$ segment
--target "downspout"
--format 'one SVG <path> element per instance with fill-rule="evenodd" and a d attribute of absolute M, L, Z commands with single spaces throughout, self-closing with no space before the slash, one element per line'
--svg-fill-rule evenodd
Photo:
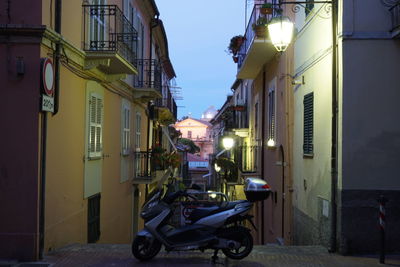
<path fill-rule="evenodd" d="M 338 174 L 338 130 L 338 101 L 337 74 L 338 76 L 337 67 L 337 35 L 336 37 L 337 29 L 338 11 L 337 0 L 332 0 L 332 119 L 331 124 L 332 132 L 331 161 L 331 228 L 330 251 L 335 253 L 337 245 L 337 202 L 336 204 L 337 198 Z"/>
<path fill-rule="evenodd" d="M 43 259 L 44 254 L 45 236 L 45 211 L 46 189 L 46 163 L 47 141 L 47 112 L 43 112 L 41 124 L 41 147 L 40 180 L 39 213 L 39 258 Z M 54 96 L 55 100 L 54 111 L 53 115 L 57 114 L 59 105 L 59 89 L 60 67 L 60 44 L 56 42 L 56 49 L 54 57 L 55 69 L 55 94 Z M 62 0 L 56 0 L 55 5 L 55 31 L 60 34 L 61 32 L 61 20 Z"/>
<path fill-rule="evenodd" d="M 261 176 L 263 179 L 264 171 L 264 145 L 265 121 L 263 116 L 265 113 L 265 108 L 266 82 L 266 74 L 264 70 L 263 75 L 262 83 L 263 81 L 262 90 L 262 101 L 261 99 L 262 107 L 262 116 L 258 116 L 260 117 L 262 121 L 261 128 L 261 164 Z M 265 220 L 264 215 L 265 217 L 264 206 L 264 201 L 265 200 L 261 201 L 261 244 L 264 245 L 265 240 L 264 236 L 265 232 Z"/>
<path fill-rule="evenodd" d="M 152 67 L 152 56 L 153 58 L 152 51 L 153 33 L 153 28 L 157 27 L 159 25 L 158 20 L 159 22 L 159 15 L 157 14 L 155 19 L 151 19 L 149 26 L 150 30 L 149 43 L 149 69 L 150 77 L 147 78 L 150 79 L 151 79 Z M 150 133 L 150 119 L 148 116 L 147 129 L 147 152 L 148 152 L 151 145 L 150 142 L 151 140 L 149 139 Z M 150 106 L 149 104 L 148 107 Z"/>
<path fill-rule="evenodd" d="M 55 100 L 54 107 L 54 111 L 53 115 L 57 114 L 59 109 L 59 105 L 60 83 L 60 54 L 61 46 L 59 42 L 56 43 L 55 57 L 54 62 L 55 60 L 55 91 L 54 96 Z M 61 34 L 61 26 L 62 4 L 62 0 L 56 0 L 55 5 L 55 31 L 59 34 Z"/>

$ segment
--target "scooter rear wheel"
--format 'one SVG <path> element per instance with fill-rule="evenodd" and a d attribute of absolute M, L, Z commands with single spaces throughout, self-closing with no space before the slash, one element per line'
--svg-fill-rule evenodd
<path fill-rule="evenodd" d="M 162 244 L 156 239 L 150 240 L 150 239 L 143 236 L 136 236 L 132 244 L 132 253 L 134 257 L 141 261 L 145 261 L 149 260 L 153 258 L 157 255 L 161 248 Z"/>
<path fill-rule="evenodd" d="M 249 254 L 252 250 L 253 246 L 253 239 L 251 235 L 249 230 L 244 227 L 238 226 L 236 227 L 232 227 L 225 229 L 223 233 L 222 234 L 218 236 L 231 240 L 233 240 L 240 243 L 240 247 L 236 249 L 230 249 L 228 248 L 222 249 L 222 252 L 228 257 L 232 259 L 242 259 L 249 255 Z"/>

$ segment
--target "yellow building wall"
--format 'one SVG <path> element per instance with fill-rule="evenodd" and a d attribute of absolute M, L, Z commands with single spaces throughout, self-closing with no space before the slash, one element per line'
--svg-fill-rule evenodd
<path fill-rule="evenodd" d="M 83 199 L 83 163 L 85 126 L 85 91 L 86 81 L 73 74 L 69 71 L 62 67 L 60 83 L 61 86 L 59 111 L 57 115 L 53 116 L 48 114 L 47 146 L 46 177 L 45 242 L 45 251 L 64 246 L 70 243 L 75 243 L 86 242 L 87 230 L 87 201 Z M 42 49 L 42 57 L 47 54 L 45 49 Z"/>
<path fill-rule="evenodd" d="M 132 184 L 128 181 L 121 183 L 120 178 L 121 168 L 120 170 L 121 152 L 121 107 L 122 101 L 121 97 L 105 89 L 104 115 L 103 150 L 104 156 L 101 201 L 101 212 L 100 216 L 101 234 L 99 242 L 104 243 L 129 243 L 132 229 Z"/>

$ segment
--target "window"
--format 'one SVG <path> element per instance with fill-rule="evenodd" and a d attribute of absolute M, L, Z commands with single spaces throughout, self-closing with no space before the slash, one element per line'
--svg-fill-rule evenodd
<path fill-rule="evenodd" d="M 271 140 L 275 141 L 276 135 L 276 98 L 275 87 L 271 87 L 269 90 L 268 97 L 268 141 Z"/>
<path fill-rule="evenodd" d="M 94 243 L 98 241 L 100 237 L 100 201 L 101 197 L 99 193 L 88 198 L 88 232 L 87 230 L 88 236 L 88 243 Z"/>
<path fill-rule="evenodd" d="M 125 101 L 123 101 L 122 108 L 122 127 L 121 131 L 122 137 L 121 135 L 122 143 L 122 155 L 129 155 L 130 153 L 130 132 L 131 134 L 130 127 L 130 114 L 131 114 L 129 102 Z"/>
<path fill-rule="evenodd" d="M 103 99 L 101 95 L 96 93 L 91 93 L 89 101 L 89 141 L 88 146 L 89 144 L 88 150 L 89 158 L 97 158 L 101 157 L 102 153 L 102 138 L 103 104 Z"/>
<path fill-rule="evenodd" d="M 314 0 L 308 0 L 306 1 L 307 3 L 306 2 L 305 13 L 307 17 L 308 15 L 312 10 L 314 7 Z"/>
<path fill-rule="evenodd" d="M 307 155 L 312 156 L 313 154 L 313 93 L 310 93 L 306 95 L 305 94 L 303 104 L 304 102 L 304 132 L 303 151 L 304 155 Z"/>
<path fill-rule="evenodd" d="M 99 6 L 97 11 L 92 14 L 90 14 L 90 49 L 102 49 L 101 45 L 103 45 L 107 41 L 105 37 L 106 25 L 106 17 L 102 15 L 100 15 L 104 10 L 101 9 L 105 8 L 106 3 L 106 0 L 93 0 L 92 3 L 93 6 Z M 93 7 L 94 10 L 97 7 Z"/>
<path fill-rule="evenodd" d="M 136 114 L 136 126 L 135 143 L 135 147 L 137 152 L 140 152 L 141 144 L 141 114 L 142 113 L 138 112 Z"/>
<path fill-rule="evenodd" d="M 188 131 L 187 136 L 190 140 L 192 137 L 192 131 Z"/>

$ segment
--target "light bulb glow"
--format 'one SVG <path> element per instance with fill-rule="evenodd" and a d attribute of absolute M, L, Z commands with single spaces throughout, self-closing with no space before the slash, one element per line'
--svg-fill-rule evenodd
<path fill-rule="evenodd" d="M 272 43 L 279 52 L 282 52 L 286 50 L 291 41 L 293 33 L 294 24 L 290 21 L 288 17 L 284 17 L 280 16 L 281 17 L 276 17 L 272 19 L 268 26 L 269 35 Z"/>
<path fill-rule="evenodd" d="M 267 142 L 267 146 L 270 147 L 275 147 L 276 143 L 275 142 L 271 137 Z"/>
<path fill-rule="evenodd" d="M 232 148 L 234 145 L 234 139 L 230 137 L 224 137 L 222 141 L 223 145 L 224 148 L 228 150 Z"/>

